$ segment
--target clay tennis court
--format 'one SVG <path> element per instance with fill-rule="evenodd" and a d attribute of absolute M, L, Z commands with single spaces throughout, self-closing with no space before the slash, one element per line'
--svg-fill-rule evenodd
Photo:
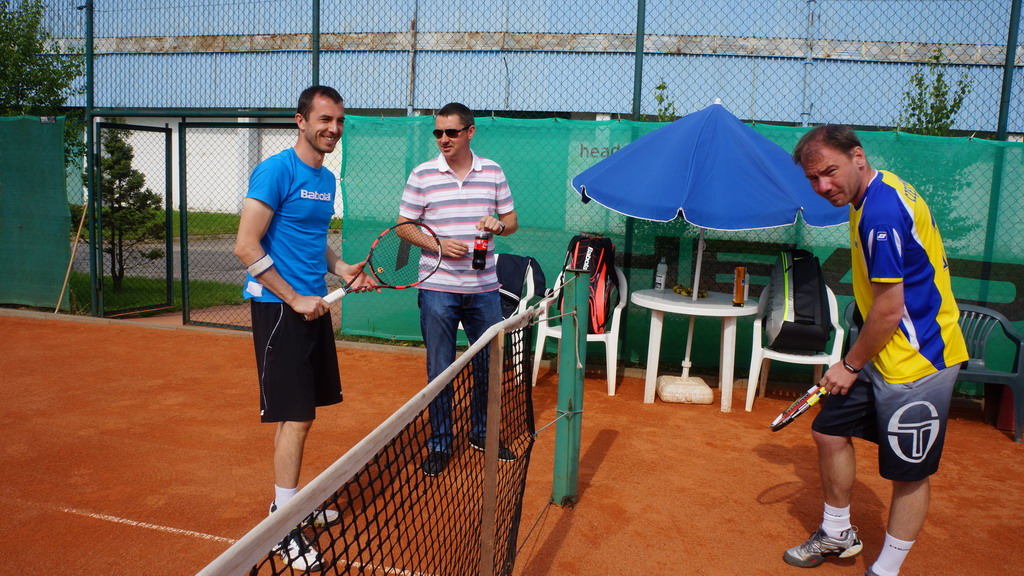
<path fill-rule="evenodd" d="M 3 431 L 2 533 L 6 536 L 0 574 L 186 575 L 197 572 L 264 517 L 272 495 L 271 426 L 259 424 L 253 353 L 249 333 L 133 322 L 57 317 L 51 314 L 0 310 L 0 329 L 5 335 L 0 362 Z M 708 575 L 863 574 L 883 542 L 889 486 L 877 476 L 872 445 L 858 442 L 859 467 L 852 514 L 865 544 L 865 554 L 810 570 L 789 567 L 780 559 L 784 549 L 802 542 L 822 519 L 815 450 L 809 436 L 810 414 L 779 433 L 769 433 L 767 424 L 790 402 L 785 397 L 759 399 L 752 412 L 721 413 L 716 405 L 642 404 L 643 379 L 626 376 L 615 397 L 608 397 L 601 375 L 586 379 L 579 502 L 573 509 L 550 506 L 555 427 L 540 432 L 531 461 L 515 575 Z M 1020 574 L 1020 554 L 1024 547 L 1024 445 L 1013 443 L 1008 434 L 982 422 L 978 405 L 964 402 L 954 410 L 940 473 L 934 477 L 930 518 L 901 572 L 904 576 Z M 422 350 L 339 344 L 345 403 L 321 410 L 307 445 L 303 482 L 326 467 L 412 396 L 426 379 Z M 534 395 L 538 428 L 555 419 L 557 377 L 542 369 Z M 733 406 L 742 406 L 742 390 L 737 390 Z"/>

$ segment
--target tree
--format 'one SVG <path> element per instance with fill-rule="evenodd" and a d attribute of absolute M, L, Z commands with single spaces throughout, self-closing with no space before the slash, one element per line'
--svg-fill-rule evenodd
<path fill-rule="evenodd" d="M 937 47 L 924 65 L 919 65 L 910 76 L 910 88 L 904 94 L 903 108 L 897 121 L 897 130 L 919 134 L 937 136 L 949 136 L 957 115 L 971 91 L 972 83 L 965 71 L 956 82 L 955 88 L 947 82 L 946 71 L 950 64 L 943 62 L 943 50 Z"/>
<path fill-rule="evenodd" d="M 120 291 L 125 273 L 139 257 L 145 260 L 154 260 L 164 257 L 164 251 L 159 248 L 144 250 L 143 245 L 151 240 L 163 238 L 165 221 L 161 204 L 162 197 L 145 187 L 145 176 L 133 167 L 134 150 L 127 140 L 128 132 L 124 130 L 110 129 L 103 131 L 100 162 L 101 174 L 102 225 L 104 230 L 103 251 L 110 256 L 110 272 L 115 292 Z"/>
<path fill-rule="evenodd" d="M 674 100 L 667 100 L 667 84 L 663 79 L 655 88 L 656 94 L 655 99 L 658 104 L 657 115 L 656 117 L 658 122 L 671 122 L 678 118 Z"/>
<path fill-rule="evenodd" d="M 655 100 L 658 105 L 655 116 L 643 115 L 642 121 L 659 122 L 672 122 L 678 118 L 674 100 L 669 100 L 667 95 L 668 85 L 663 79 L 655 88 Z"/>
<path fill-rule="evenodd" d="M 46 8 L 42 0 L 22 0 L 16 7 L 13 1 L 0 2 L 0 116 L 32 115 L 37 116 L 65 116 L 65 162 L 84 154 L 83 132 L 84 120 L 81 110 L 66 109 L 67 98 L 84 93 L 84 85 L 75 85 L 85 68 L 84 51 L 72 45 L 59 46 L 45 25 Z"/>

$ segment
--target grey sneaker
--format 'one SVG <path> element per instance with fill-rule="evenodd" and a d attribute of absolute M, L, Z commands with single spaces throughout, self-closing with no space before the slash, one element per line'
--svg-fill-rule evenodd
<path fill-rule="evenodd" d="M 324 567 L 319 552 L 313 544 L 306 538 L 301 529 L 296 528 L 281 541 L 273 551 L 294 569 L 304 571 L 321 571 Z"/>
<path fill-rule="evenodd" d="M 838 539 L 829 537 L 820 526 L 806 542 L 798 546 L 791 548 L 784 553 L 784 561 L 793 566 L 808 568 L 818 566 L 823 562 L 826 555 L 835 555 L 841 558 L 849 558 L 857 555 L 862 551 L 863 545 L 857 536 L 857 528 L 853 527 L 843 532 Z"/>
<path fill-rule="evenodd" d="M 335 523 L 339 520 L 340 516 L 338 511 L 330 509 L 315 509 L 304 521 L 305 524 L 311 524 L 317 527 L 321 527 Z M 272 515 L 277 509 L 276 502 L 272 502 L 269 510 Z"/>

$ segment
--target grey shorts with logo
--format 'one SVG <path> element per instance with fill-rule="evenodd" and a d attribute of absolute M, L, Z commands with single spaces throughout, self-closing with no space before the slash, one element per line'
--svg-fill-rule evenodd
<path fill-rule="evenodd" d="M 949 367 L 910 383 L 892 384 L 886 382 L 871 362 L 864 369 L 847 395 L 828 396 L 824 399 L 821 411 L 814 420 L 812 428 L 819 433 L 836 436 L 853 436 L 877 443 L 880 476 L 897 481 L 916 481 L 924 479 L 937 471 L 943 448 L 951 397 L 960 366 Z"/>

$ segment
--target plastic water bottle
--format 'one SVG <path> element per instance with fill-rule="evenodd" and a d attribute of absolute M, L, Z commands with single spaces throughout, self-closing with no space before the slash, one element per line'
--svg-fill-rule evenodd
<path fill-rule="evenodd" d="M 666 258 L 662 257 L 656 267 L 654 279 L 654 289 L 664 289 L 667 275 L 667 267 Z"/>
<path fill-rule="evenodd" d="M 483 270 L 486 266 L 486 260 L 489 241 L 491 235 L 488 232 L 482 231 L 476 235 L 474 242 L 473 258 L 472 263 L 472 268 L 476 270 Z"/>

